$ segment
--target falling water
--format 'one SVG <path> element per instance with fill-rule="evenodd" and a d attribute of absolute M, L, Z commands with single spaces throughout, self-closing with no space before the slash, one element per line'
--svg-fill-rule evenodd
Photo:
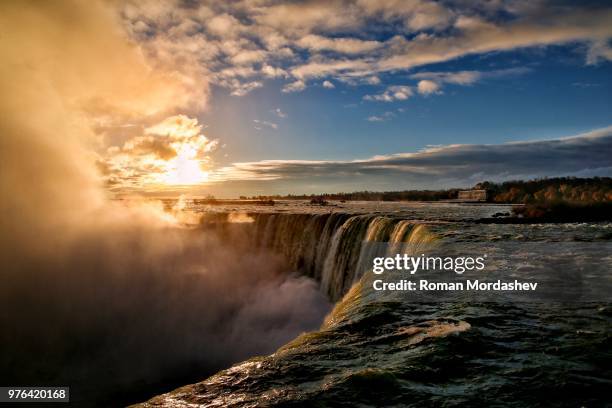
<path fill-rule="evenodd" d="M 386 216 L 364 215 L 351 215 L 336 213 L 326 214 L 254 214 L 255 222 L 253 239 L 256 247 L 269 248 L 283 255 L 292 267 L 301 274 L 315 278 L 320 282 L 321 290 L 333 301 L 340 299 L 359 279 L 364 270 L 357 267 L 378 254 L 379 248 L 367 243 L 384 243 L 399 244 L 389 246 L 389 251 L 406 250 L 407 245 L 413 246 L 427 238 L 426 227 L 410 221 Z"/>

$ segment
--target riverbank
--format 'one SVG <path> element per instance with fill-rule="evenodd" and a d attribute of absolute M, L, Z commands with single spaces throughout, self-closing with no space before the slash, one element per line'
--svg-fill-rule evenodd
<path fill-rule="evenodd" d="M 512 207 L 512 213 L 507 216 L 485 218 L 475 221 L 479 223 L 514 224 L 556 223 L 581 222 L 599 222 L 612 221 L 612 202 L 584 203 L 553 202 L 555 203 L 539 203 L 516 206 Z"/>

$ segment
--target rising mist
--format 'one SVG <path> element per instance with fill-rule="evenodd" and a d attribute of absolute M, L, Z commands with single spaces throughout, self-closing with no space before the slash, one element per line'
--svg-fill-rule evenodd
<path fill-rule="evenodd" d="M 206 375 L 235 361 L 271 351 L 301 331 L 316 327 L 329 306 L 312 281 L 290 277 L 284 262 L 273 255 L 252 250 L 246 237 L 229 246 L 212 235 L 185 228 L 155 205 L 127 205 L 110 200 L 96 168 L 97 123 L 119 117 L 126 120 L 175 114 L 195 99 L 205 102 L 208 88 L 205 80 L 190 89 L 166 67 L 151 67 L 123 37 L 106 5 L 93 2 L 38 3 L 30 2 L 4 2 L 0 7 L 1 46 L 0 151 L 1 220 L 0 264 L 2 268 L 0 304 L 2 383 L 13 385 L 70 385 L 74 400 L 92 402 L 187 375 Z"/>

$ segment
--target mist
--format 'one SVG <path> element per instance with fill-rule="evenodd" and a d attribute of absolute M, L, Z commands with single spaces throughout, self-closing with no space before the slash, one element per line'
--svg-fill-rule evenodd
<path fill-rule="evenodd" d="M 150 397 L 148 386 L 203 378 L 217 370 L 249 356 L 268 353 L 301 332 L 318 326 L 329 306 L 313 281 L 291 275 L 282 258 L 252 248 L 247 234 L 229 244 L 210 232 L 185 227 L 158 205 L 112 201 L 95 166 L 100 135 L 94 131 L 99 121 L 131 120 L 163 117 L 206 102 L 209 87 L 204 77 L 194 84 L 169 67 L 151 66 L 121 32 L 108 2 L 42 2 L 3 2 L 0 6 L 0 50 L 3 62 L 0 66 L 0 187 L 0 264 L 2 268 L 0 304 L 2 383 L 8 385 L 71 385 L 73 400 L 91 405 L 108 403 L 115 395 L 127 402 L 142 389 L 142 398 Z"/>

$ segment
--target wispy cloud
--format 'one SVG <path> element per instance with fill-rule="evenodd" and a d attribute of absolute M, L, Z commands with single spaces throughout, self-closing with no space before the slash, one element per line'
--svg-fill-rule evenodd
<path fill-rule="evenodd" d="M 255 124 L 255 129 L 260 130 L 262 129 L 262 126 L 268 127 L 275 130 L 278 129 L 278 124 L 273 122 L 266 121 L 264 120 L 254 119 L 253 121 L 256 125 Z"/>
<path fill-rule="evenodd" d="M 436 81 L 438 83 L 448 83 L 462 85 L 470 85 L 476 82 L 482 77 L 482 73 L 478 71 L 458 71 L 456 72 L 423 72 L 411 75 L 412 80 L 413 79 Z"/>
<path fill-rule="evenodd" d="M 609 38 L 595 41 L 590 44 L 587 54 L 587 64 L 594 65 L 602 61 L 608 61 L 612 60 L 612 47 L 609 43 Z"/>
<path fill-rule="evenodd" d="M 425 95 L 440 93 L 444 84 L 451 84 L 465 86 L 472 85 L 479 81 L 486 79 L 495 79 L 504 78 L 526 74 L 532 70 L 526 67 L 513 67 L 511 68 L 487 71 L 467 71 L 441 72 L 422 72 L 410 75 L 411 79 L 419 80 L 417 87 L 419 93 Z"/>
<path fill-rule="evenodd" d="M 240 82 L 235 84 L 231 93 L 231 95 L 238 96 L 243 96 L 247 94 L 253 90 L 259 88 L 263 86 L 263 83 L 259 81 L 251 81 L 253 82 L 240 83 Z"/>
<path fill-rule="evenodd" d="M 279 118 L 283 118 L 283 119 L 287 117 L 288 115 L 284 112 L 280 109 L 282 108 L 277 108 L 273 110 L 273 114 L 274 112 Z"/>
<path fill-rule="evenodd" d="M 366 120 L 370 122 L 383 122 L 389 120 L 395 116 L 395 113 L 391 111 L 387 111 L 382 114 L 369 116 Z"/>

